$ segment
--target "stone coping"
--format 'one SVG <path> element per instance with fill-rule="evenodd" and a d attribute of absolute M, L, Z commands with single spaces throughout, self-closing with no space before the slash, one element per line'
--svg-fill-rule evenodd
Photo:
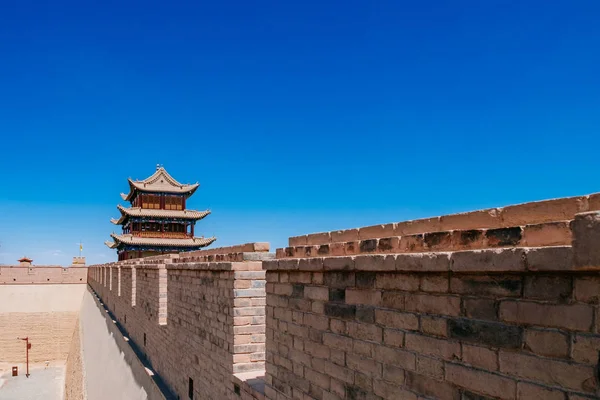
<path fill-rule="evenodd" d="M 263 261 L 249 261 L 247 262 L 198 262 L 184 263 L 166 264 L 166 270 L 193 270 L 216 271 L 263 271 Z"/>
<path fill-rule="evenodd" d="M 472 273 L 493 273 L 538 271 L 600 271 L 600 266 L 583 268 L 576 268 L 573 259 L 573 250 L 571 246 L 493 249 L 452 252 L 433 252 L 378 255 L 365 255 L 338 257 L 295 258 L 264 261 L 264 268 L 268 271 L 357 271 L 397 272 L 449 272 Z"/>
<path fill-rule="evenodd" d="M 540 224 L 490 229 L 475 229 L 433 232 L 402 236 L 398 236 L 314 245 L 287 247 L 276 251 L 277 258 L 294 258 L 340 256 L 348 255 L 369 254 L 400 253 L 416 253 L 434 251 L 454 251 L 512 247 L 538 247 L 571 245 L 572 240 L 571 221 L 554 221 Z"/>
<path fill-rule="evenodd" d="M 402 236 L 432 232 L 479 229 L 490 229 L 529 225 L 555 221 L 572 220 L 576 214 L 589 211 L 600 210 L 600 192 L 589 195 L 554 199 L 520 204 L 497 208 L 493 208 L 429 218 L 350 229 L 316 233 L 291 237 L 289 237 L 289 247 L 326 244 L 396 236 Z"/>

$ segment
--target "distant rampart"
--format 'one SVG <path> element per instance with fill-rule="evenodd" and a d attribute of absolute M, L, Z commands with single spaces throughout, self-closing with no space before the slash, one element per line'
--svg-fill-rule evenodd
<path fill-rule="evenodd" d="M 241 247 L 127 261 L 90 267 L 89 284 L 96 291 L 176 395 L 186 399 L 191 388 L 195 399 L 416 399 L 531 399 L 582 400 L 600 397 L 600 212 L 600 193 L 427 219 L 289 238 L 290 247 L 277 250 L 276 260 L 263 251 L 247 251 Z"/>

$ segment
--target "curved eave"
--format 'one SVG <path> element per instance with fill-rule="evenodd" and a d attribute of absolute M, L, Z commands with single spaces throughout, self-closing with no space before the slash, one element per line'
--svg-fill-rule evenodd
<path fill-rule="evenodd" d="M 118 219 L 111 219 L 112 224 L 121 225 L 126 222 L 129 217 L 138 218 L 146 218 L 169 219 L 180 220 L 197 221 L 201 220 L 212 213 L 210 210 L 201 211 L 191 210 L 173 210 L 151 209 L 143 209 L 138 207 L 132 208 L 127 208 L 117 204 L 117 208 L 120 212 L 122 216 Z"/>
<path fill-rule="evenodd" d="M 187 248 L 192 247 L 206 247 L 213 243 L 216 239 L 216 237 L 206 238 L 202 238 L 198 237 L 186 239 L 164 238 L 158 238 L 140 237 L 128 235 L 118 235 L 113 233 L 111 236 L 114 240 L 117 246 L 120 244 L 140 246 L 173 247 Z"/>
<path fill-rule="evenodd" d="M 160 189 L 149 187 L 144 187 L 144 183 L 135 182 L 128 178 L 128 182 L 130 186 L 130 190 L 128 194 L 121 194 L 122 199 L 126 201 L 130 201 L 134 196 L 136 192 L 155 193 L 159 193 L 180 194 L 184 195 L 188 198 L 193 195 L 200 185 L 197 183 L 189 185 L 182 185 L 178 189 L 177 187 L 169 188 L 160 188 Z"/>
<path fill-rule="evenodd" d="M 109 241 L 105 241 L 105 245 L 112 249 L 117 248 L 118 244 L 115 242 Z"/>

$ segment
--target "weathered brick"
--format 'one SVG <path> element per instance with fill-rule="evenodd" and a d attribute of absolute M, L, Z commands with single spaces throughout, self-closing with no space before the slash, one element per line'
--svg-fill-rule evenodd
<path fill-rule="evenodd" d="M 362 289 L 372 289 L 375 287 L 376 277 L 376 273 L 374 272 L 362 272 L 362 271 L 356 273 L 356 287 Z"/>
<path fill-rule="evenodd" d="M 446 275 L 438 276 L 426 275 L 421 277 L 421 281 L 420 288 L 423 291 L 428 292 L 443 293 L 448 292 L 449 288 L 449 277 Z"/>
<path fill-rule="evenodd" d="M 358 229 L 348 229 L 350 230 L 334 231 L 331 232 L 331 236 L 332 242 L 342 242 L 357 241 L 359 238 L 358 233 Z"/>
<path fill-rule="evenodd" d="M 353 352 L 356 354 L 362 355 L 371 358 L 373 358 L 376 344 L 359 340 L 353 340 Z"/>
<path fill-rule="evenodd" d="M 539 386 L 524 382 L 519 382 L 517 385 L 517 400 L 565 400 L 565 393 L 557 390 L 553 390 L 546 387 Z"/>
<path fill-rule="evenodd" d="M 498 369 L 498 358 L 497 351 L 488 348 L 463 344 L 462 347 L 462 358 L 464 362 L 483 369 L 490 371 L 494 371 Z"/>
<path fill-rule="evenodd" d="M 326 303 L 324 310 L 326 315 L 330 317 L 336 318 L 347 319 L 354 319 L 356 314 L 356 306 L 352 305 L 343 304 L 335 303 Z"/>
<path fill-rule="evenodd" d="M 497 312 L 497 302 L 491 299 L 473 298 L 468 298 L 463 300 L 463 307 L 465 311 L 465 315 L 470 318 L 489 320 L 497 320 L 498 317 Z"/>
<path fill-rule="evenodd" d="M 575 214 L 586 210 L 587 200 L 583 197 L 572 197 L 570 198 L 565 198 L 534 202 L 504 207 L 501 212 L 503 226 L 511 227 L 512 226 L 520 226 L 548 222 L 570 220 L 574 218 Z"/>
<path fill-rule="evenodd" d="M 405 235 L 400 237 L 399 250 L 401 253 L 425 252 L 426 248 L 424 240 L 424 234 L 414 234 L 412 235 Z"/>
<path fill-rule="evenodd" d="M 590 194 L 588 197 L 588 203 L 589 205 L 588 210 L 591 211 L 596 210 L 600 210 L 600 193 L 593 193 L 595 194 Z"/>
<path fill-rule="evenodd" d="M 396 257 L 396 263 L 395 267 L 397 271 L 414 272 L 433 272 L 448 271 L 450 268 L 450 253 L 419 253 L 417 254 L 398 254 Z"/>
<path fill-rule="evenodd" d="M 577 362 L 590 365 L 594 365 L 600 364 L 600 336 L 596 335 L 577 335 L 573 338 L 572 349 L 572 358 Z"/>
<path fill-rule="evenodd" d="M 524 292 L 524 297 L 534 299 L 549 300 L 564 302 L 571 298 L 573 285 L 571 276 L 552 276 L 529 276 L 525 277 Z"/>
<path fill-rule="evenodd" d="M 424 333 L 426 333 L 430 335 L 446 337 L 447 335 L 447 320 L 443 318 L 433 317 L 425 315 L 420 315 L 420 330 Z"/>
<path fill-rule="evenodd" d="M 323 266 L 325 271 L 350 271 L 355 269 L 355 261 L 354 257 L 328 257 L 323 259 Z M 353 281 L 350 286 L 354 285 Z"/>
<path fill-rule="evenodd" d="M 304 295 L 307 299 L 325 301 L 329 300 L 329 289 L 325 287 L 313 286 L 306 286 L 303 290 Z"/>
<path fill-rule="evenodd" d="M 384 291 L 382 297 L 382 306 L 387 308 L 391 308 L 403 310 L 405 309 L 405 300 L 407 295 L 403 292 L 398 292 Z"/>
<path fill-rule="evenodd" d="M 396 289 L 408 291 L 418 291 L 420 283 L 420 277 L 415 274 L 384 273 L 377 273 L 376 278 L 375 287 L 379 289 Z"/>
<path fill-rule="evenodd" d="M 537 354 L 550 357 L 558 357 L 563 358 L 568 357 L 569 347 L 568 341 L 569 337 L 565 334 L 559 331 L 549 330 L 527 329 L 524 336 L 525 344 L 525 349 L 529 350 Z"/>
<path fill-rule="evenodd" d="M 452 246 L 453 250 L 465 250 L 480 249 L 485 247 L 485 236 L 483 230 L 461 230 L 452 232 Z"/>
<path fill-rule="evenodd" d="M 511 325 L 493 322 L 465 319 L 450 319 L 448 322 L 448 331 L 449 337 L 463 341 L 478 343 L 494 347 L 517 348 L 521 347 L 523 332 L 523 328 Z"/>
<path fill-rule="evenodd" d="M 404 340 L 405 334 L 403 331 L 391 329 L 384 329 L 383 336 L 384 334 L 383 341 L 386 345 L 396 347 L 404 347 Z"/>
<path fill-rule="evenodd" d="M 378 243 L 377 239 L 369 239 L 367 240 L 361 240 L 359 241 L 359 245 L 360 253 L 369 253 L 376 252 Z"/>
<path fill-rule="evenodd" d="M 573 270 L 574 266 L 573 257 L 573 250 L 571 246 L 558 246 L 556 247 L 551 247 L 533 248 L 525 249 L 526 257 L 527 269 L 531 271 L 566 271 Z"/>
<path fill-rule="evenodd" d="M 339 272 L 328 272 L 324 274 L 324 284 L 331 288 L 336 288 L 345 289 L 348 287 L 355 287 L 355 272 Z"/>
<path fill-rule="evenodd" d="M 378 244 L 377 251 L 380 253 L 397 253 L 401 251 L 400 244 L 400 237 L 390 237 L 388 238 L 382 238 L 378 240 Z"/>
<path fill-rule="evenodd" d="M 353 384 L 354 380 L 354 371 L 340 366 L 328 361 L 315 358 L 312 361 L 312 367 L 317 370 L 323 371 L 327 371 L 327 374 L 334 378 L 338 379 L 344 382 Z"/>
<path fill-rule="evenodd" d="M 508 228 L 504 228 L 490 229 L 486 231 L 485 236 L 489 247 L 517 246 L 521 243 L 522 235 L 522 231 L 520 227 L 510 227 Z"/>
<path fill-rule="evenodd" d="M 445 339 L 440 339 L 417 334 L 407 333 L 405 337 L 405 348 L 422 354 L 437 356 L 447 360 L 451 360 L 460 358 L 460 344 L 457 342 L 449 341 Z"/>
<path fill-rule="evenodd" d="M 441 231 L 440 226 L 440 217 L 434 217 L 432 218 L 428 218 L 397 223 L 395 229 L 395 236 L 413 235 L 419 233 L 434 232 Z"/>
<path fill-rule="evenodd" d="M 404 369 L 399 368 L 391 365 L 384 364 L 382 365 L 383 375 L 383 380 L 400 385 L 404 382 L 405 373 Z"/>
<path fill-rule="evenodd" d="M 351 352 L 353 347 L 353 342 L 351 338 L 344 336 L 336 334 L 325 332 L 323 335 L 323 343 L 328 346 L 348 352 Z"/>
<path fill-rule="evenodd" d="M 347 322 L 348 335 L 353 338 L 368 341 L 383 342 L 383 332 L 382 328 L 374 325 L 355 322 Z"/>
<path fill-rule="evenodd" d="M 436 251 L 440 250 L 442 251 L 446 250 L 447 251 L 452 248 L 452 233 L 448 231 L 444 232 L 432 232 L 423 234 L 423 239 L 425 246 L 428 251 Z"/>
<path fill-rule="evenodd" d="M 525 271 L 525 254 L 523 250 L 518 248 L 508 248 L 506 249 L 494 249 L 466 251 L 452 253 L 451 258 L 451 270 L 457 272 L 500 272 Z"/>
<path fill-rule="evenodd" d="M 381 238 L 395 236 L 394 227 L 395 229 L 395 224 L 391 223 L 390 224 L 380 225 L 376 225 L 364 227 L 359 229 L 358 234 L 359 232 L 359 239 L 363 240 L 368 239 Z"/>
<path fill-rule="evenodd" d="M 575 298 L 579 301 L 586 302 L 592 304 L 600 304 L 600 277 L 596 276 L 586 276 L 584 277 L 576 277 L 574 282 L 575 286 Z"/>
<path fill-rule="evenodd" d="M 433 377 L 440 380 L 444 378 L 444 363 L 440 360 L 436 358 L 429 357 L 418 354 L 416 362 L 416 369 L 418 373 L 424 375 Z"/>
<path fill-rule="evenodd" d="M 421 294 L 412 294 L 405 297 L 404 308 L 408 311 L 429 313 L 446 315 L 451 316 L 458 316 L 460 313 L 460 298 L 452 296 L 441 296 Z M 384 305 L 385 303 L 385 292 L 384 294 Z"/>
<path fill-rule="evenodd" d="M 437 399 L 444 400 L 453 400 L 458 398 L 459 394 L 457 389 L 451 384 L 409 371 L 406 371 L 406 387 L 417 393 Z"/>
<path fill-rule="evenodd" d="M 298 246 L 307 245 L 307 235 L 301 235 L 303 236 L 290 237 L 289 240 L 289 246 L 291 247 Z"/>
<path fill-rule="evenodd" d="M 383 380 L 373 379 L 373 385 L 374 393 L 378 396 L 385 399 L 392 400 L 417 400 L 417 395 L 402 388 L 399 384 L 395 384 L 389 383 Z"/>
<path fill-rule="evenodd" d="M 345 289 L 341 289 L 329 288 L 328 293 L 329 293 L 328 298 L 329 301 L 336 302 L 345 302 Z"/>
<path fill-rule="evenodd" d="M 532 302 L 507 300 L 501 302 L 499 311 L 501 320 L 514 323 L 519 323 L 581 331 L 590 331 L 592 326 L 593 316 L 593 307 L 583 304 L 561 305 L 555 305 L 543 304 Z"/>
<path fill-rule="evenodd" d="M 524 226 L 523 235 L 524 244 L 529 247 L 558 246 L 570 245 L 572 240 L 571 232 L 568 221 L 561 221 L 555 222 Z"/>
<path fill-rule="evenodd" d="M 396 255 L 360 255 L 355 257 L 355 266 L 356 270 L 363 271 L 394 271 L 395 269 Z"/>
<path fill-rule="evenodd" d="M 346 289 L 345 299 L 347 304 L 367 305 L 378 306 L 381 304 L 382 296 L 382 292 L 375 290 L 364 290 L 350 289 Z"/>
<path fill-rule="evenodd" d="M 369 307 L 359 306 L 357 307 L 356 308 L 356 319 L 361 322 L 368 323 L 375 323 L 375 308 L 373 307 Z"/>
<path fill-rule="evenodd" d="M 383 346 L 377 346 L 375 349 L 375 359 L 384 364 L 385 365 L 392 365 L 400 367 L 409 370 L 415 370 L 416 366 L 416 358 L 414 353 L 401 349 L 394 348 Z"/>
<path fill-rule="evenodd" d="M 515 399 L 516 383 L 514 380 L 494 374 L 477 370 L 458 364 L 446 363 L 445 368 L 445 380 L 467 389 L 502 399 L 511 400 Z"/>
<path fill-rule="evenodd" d="M 377 324 L 392 328 L 401 329 L 414 330 L 418 330 L 419 325 L 419 321 L 417 315 L 409 313 L 405 313 L 401 312 L 384 310 L 379 309 L 375 311 L 375 320 Z"/>
<path fill-rule="evenodd" d="M 331 236 L 329 232 L 324 232 L 320 233 L 310 234 L 306 236 L 306 245 L 319 245 L 329 243 L 331 242 Z"/>
<path fill-rule="evenodd" d="M 517 377 L 532 380 L 544 384 L 555 386 L 561 386 L 568 389 L 583 392 L 590 392 L 595 391 L 596 385 L 594 375 L 594 370 L 592 367 L 573 364 L 561 361 L 547 359 L 510 352 L 500 351 L 499 355 L 500 371 L 506 374 L 512 375 Z"/>
<path fill-rule="evenodd" d="M 485 296 L 520 297 L 522 288 L 522 277 L 515 275 L 502 275 L 498 276 L 491 275 L 489 276 L 469 276 L 455 277 L 451 278 L 450 285 L 452 293 Z"/>
<path fill-rule="evenodd" d="M 500 227 L 501 223 L 499 210 L 495 208 L 489 209 L 449 215 L 439 217 L 439 224 L 440 230 L 446 231 L 447 230 L 463 230 L 489 228 L 495 228 Z"/>
<path fill-rule="evenodd" d="M 375 360 L 368 358 L 352 354 L 348 354 L 346 357 L 346 366 L 351 369 L 358 371 L 371 377 L 382 377 L 382 365 Z"/>

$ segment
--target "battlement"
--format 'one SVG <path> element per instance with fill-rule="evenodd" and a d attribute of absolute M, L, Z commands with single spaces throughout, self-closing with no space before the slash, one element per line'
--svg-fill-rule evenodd
<path fill-rule="evenodd" d="M 27 284 L 79 284 L 86 283 L 88 272 L 86 267 L 72 267 L 50 266 L 22 266 L 0 266 L 0 285 Z"/>
<path fill-rule="evenodd" d="M 261 245 L 250 247 L 239 246 L 121 262 L 91 267 L 89 282 L 152 361 L 156 370 L 180 397 L 186 396 L 191 378 L 198 398 L 288 399 L 297 398 L 357 399 L 478 398 L 515 400 L 537 398 L 595 399 L 600 393 L 598 354 L 600 350 L 600 211 L 600 195 L 594 194 L 426 219 L 290 238 L 290 247 L 277 250 L 276 258 Z"/>

